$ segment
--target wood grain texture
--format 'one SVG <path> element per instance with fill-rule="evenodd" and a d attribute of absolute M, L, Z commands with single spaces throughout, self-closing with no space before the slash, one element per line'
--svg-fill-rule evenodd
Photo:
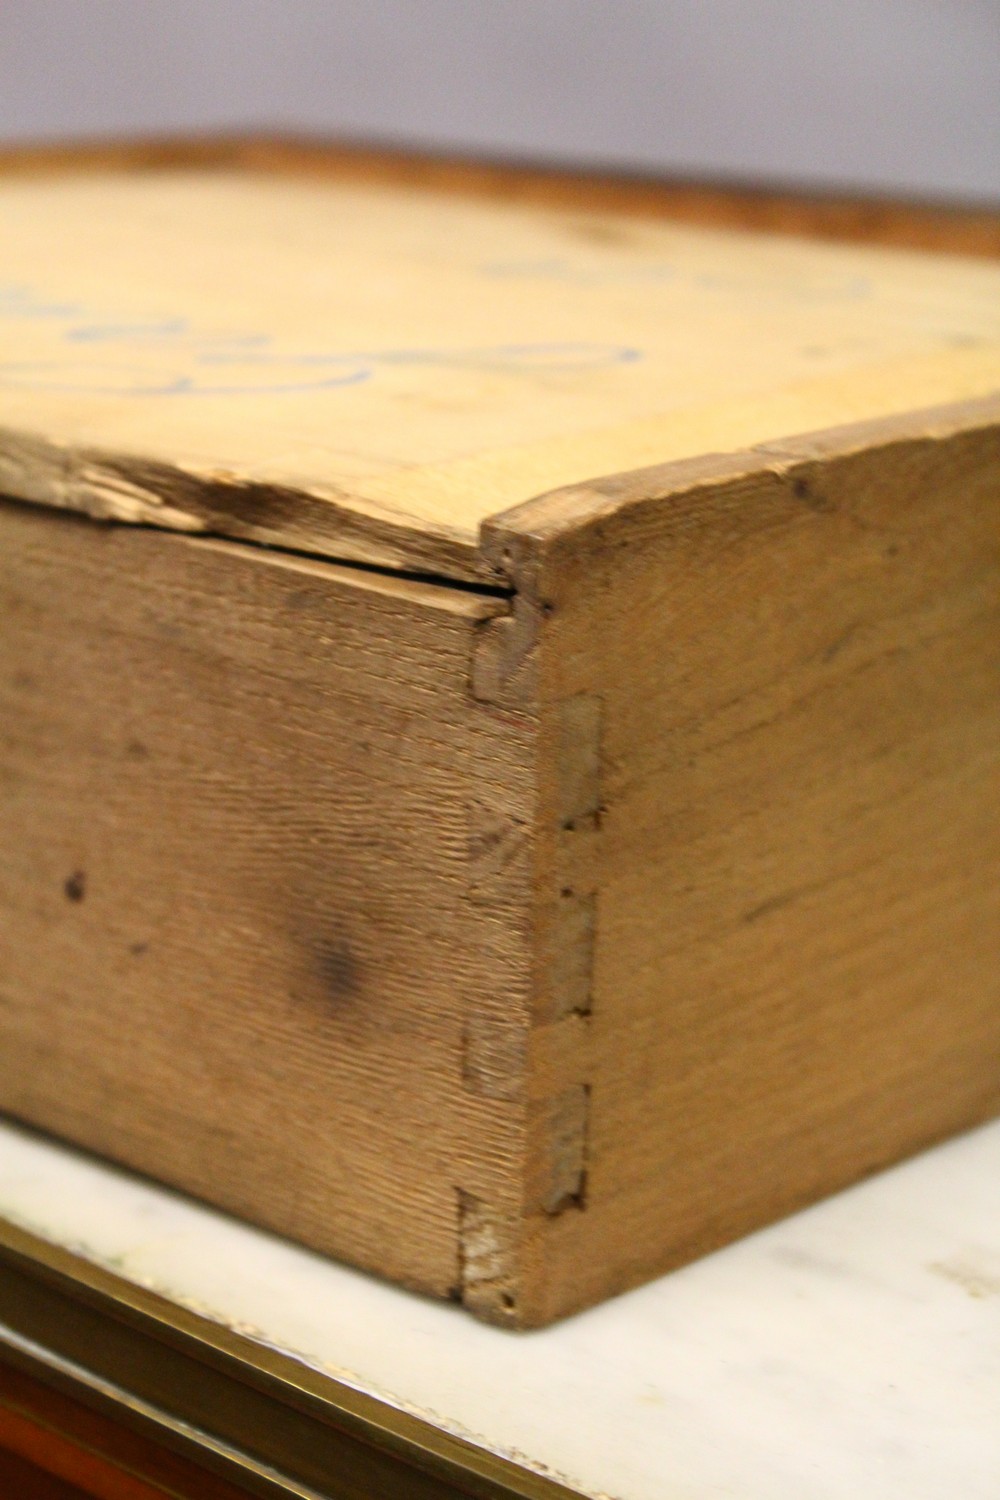
<path fill-rule="evenodd" d="M 0 1101 L 5 1109 L 306 1242 L 438 1296 L 457 1291 L 459 1195 L 473 1195 L 506 1219 L 520 1214 L 525 1113 L 512 1063 L 527 1023 L 526 845 L 533 801 L 533 723 L 474 700 L 467 681 L 476 631 L 504 601 L 222 543 L 93 523 L 9 503 L 0 506 L 0 921 Z M 466 1055 L 470 1018 L 501 1018 L 507 1051 L 480 1047 L 471 1083 Z"/>
<path fill-rule="evenodd" d="M 0 182 L 4 232 L 0 255 L 0 491 L 104 517 L 263 541 L 332 558 L 461 579 L 492 578 L 477 541 L 482 521 L 537 494 L 597 474 L 755 444 L 779 435 L 979 396 L 1000 384 L 1000 268 L 988 261 L 682 225 L 605 209 L 493 199 L 353 171 L 251 170 L 253 156 L 234 166 L 178 162 L 157 170 L 6 171 Z"/>
<path fill-rule="evenodd" d="M 534 672 L 540 716 L 540 781 L 536 860 L 536 1027 L 531 1042 L 531 1092 L 544 1100 L 574 1084 L 587 1086 L 585 1182 L 573 1212 L 537 1216 L 522 1245 L 521 1317 L 542 1322 L 700 1254 L 1000 1109 L 1000 402 L 793 440 L 768 449 L 631 474 L 536 501 L 491 526 L 491 544 L 535 606 Z M 584 1014 L 564 1012 L 567 948 L 592 975 Z M 595 893 L 589 930 L 580 929 L 579 893 Z M 566 706 L 578 728 L 567 774 Z"/>

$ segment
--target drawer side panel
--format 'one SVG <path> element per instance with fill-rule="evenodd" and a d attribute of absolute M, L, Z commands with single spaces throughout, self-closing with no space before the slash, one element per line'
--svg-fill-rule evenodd
<path fill-rule="evenodd" d="M 533 794 L 533 720 L 474 699 L 468 675 L 477 631 L 504 601 L 204 539 L 98 524 L 3 502 L 0 532 L 0 1108 L 360 1266 L 443 1296 L 461 1281 L 460 1204 L 470 1196 L 513 1218 L 522 1191 L 524 1110 L 517 1076 L 496 1085 L 487 1056 L 470 1081 L 469 1034 L 482 1010 L 503 1010 L 510 1033 L 527 1024 L 526 848 Z M 502 879 L 490 863 L 497 828 L 503 833 Z"/>

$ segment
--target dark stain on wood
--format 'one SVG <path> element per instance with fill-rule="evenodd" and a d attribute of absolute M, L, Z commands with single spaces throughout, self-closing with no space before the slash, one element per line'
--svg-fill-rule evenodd
<path fill-rule="evenodd" d="M 360 967 L 350 945 L 340 937 L 319 942 L 315 950 L 315 959 L 317 971 L 322 983 L 326 998 L 337 1003 L 342 1003 L 357 996 L 361 987 Z"/>

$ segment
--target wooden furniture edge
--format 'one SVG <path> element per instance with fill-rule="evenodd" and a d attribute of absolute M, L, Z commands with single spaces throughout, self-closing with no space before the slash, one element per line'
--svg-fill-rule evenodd
<path fill-rule="evenodd" d="M 332 485 L 320 494 L 304 487 L 190 472 L 178 465 L 130 453 L 87 446 L 66 445 L 0 426 L 0 495 L 82 515 L 97 521 L 147 526 L 183 534 L 254 544 L 344 565 L 476 589 L 502 584 L 487 567 L 484 575 L 474 546 L 444 526 L 430 530 L 342 501 Z M 298 520 L 290 527 L 288 517 L 293 507 Z"/>
<path fill-rule="evenodd" d="M 460 1496 L 489 1500 L 577 1500 L 578 1492 L 435 1426 L 423 1419 L 123 1278 L 94 1262 L 0 1217 L 0 1361 L 80 1402 L 262 1497 L 327 1497 L 333 1500 L 367 1500 L 373 1478 L 391 1487 L 380 1491 L 424 1500 Z"/>
<path fill-rule="evenodd" d="M 508 611 L 483 622 L 473 672 L 473 694 L 484 701 L 523 710 L 535 704 L 537 685 L 537 653 L 549 606 L 544 597 L 543 575 L 552 555 L 589 532 L 653 520 L 658 509 L 667 524 L 672 500 L 696 490 L 753 480 L 753 475 L 778 474 L 805 499 L 808 489 L 807 473 L 818 463 L 835 462 L 861 452 L 948 440 L 966 433 L 1000 431 L 1000 391 L 983 397 L 790 436 L 729 453 L 710 454 L 612 474 L 548 492 L 486 519 L 481 526 L 479 551 L 485 571 L 507 582 L 512 593 Z"/>
<path fill-rule="evenodd" d="M 527 500 L 484 521 L 478 543 L 443 526 L 427 532 L 369 504 L 342 503 L 334 488 L 319 493 L 186 472 L 167 463 L 89 447 L 71 448 L 14 432 L 5 435 L 5 461 L 0 464 L 0 492 L 108 520 L 249 542 L 358 567 L 422 577 L 428 581 L 500 591 L 508 583 L 507 568 L 497 561 L 496 535 L 570 519 L 574 504 L 586 518 L 609 504 L 666 496 L 669 485 L 706 482 L 749 468 L 754 454 L 789 449 L 807 439 L 798 437 L 723 456 L 710 455 L 577 483 Z M 707 224 L 1000 256 L 1000 211 L 956 207 L 563 170 L 280 135 L 263 134 L 81 141 L 0 148 L 0 174 L 25 175 L 95 170 L 152 171 L 192 168 L 330 176 L 581 210 L 613 210 Z M 292 497 L 301 516 L 295 535 L 276 535 L 274 518 L 285 518 Z M 858 432 L 891 427 L 899 418 L 858 425 Z M 33 476 L 27 488 L 15 482 L 22 471 Z M 643 485 L 656 492 L 640 498 Z"/>
<path fill-rule="evenodd" d="M 708 226 L 873 243 L 991 257 L 1000 256 L 1000 208 L 992 205 L 860 192 L 777 182 L 752 185 L 723 177 L 700 178 L 686 173 L 615 170 L 403 146 L 391 141 L 374 142 L 267 131 L 258 132 L 41 141 L 0 147 L 0 172 L 39 173 L 78 170 L 199 168 L 325 175 L 582 211 L 603 211 L 668 218 Z"/>
<path fill-rule="evenodd" d="M 862 452 L 901 445 L 945 440 L 968 432 L 1000 428 L 1000 390 L 984 396 L 778 438 L 740 450 L 703 455 L 615 473 L 549 491 L 486 519 L 482 526 L 480 547 L 493 571 L 510 579 L 515 590 L 532 591 L 539 554 L 585 527 L 612 521 L 630 521 L 692 490 L 752 477 L 755 473 L 780 472 L 794 485 L 798 469 L 818 461 L 831 462 Z"/>

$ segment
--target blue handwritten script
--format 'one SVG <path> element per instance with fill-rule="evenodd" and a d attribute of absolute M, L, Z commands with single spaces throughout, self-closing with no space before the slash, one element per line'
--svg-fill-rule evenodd
<path fill-rule="evenodd" d="M 63 319 L 75 317 L 84 311 L 79 303 L 49 302 L 39 296 L 29 287 L 22 285 L 0 284 L 0 316 L 12 318 L 18 317 L 42 320 L 47 319 Z"/>
<path fill-rule="evenodd" d="M 54 325 L 55 346 L 42 358 L 0 361 L 0 387 L 115 396 L 160 397 L 291 393 L 329 390 L 366 383 L 383 370 L 395 367 L 420 367 L 510 375 L 570 373 L 632 363 L 642 358 L 639 348 L 582 341 L 459 347 L 392 348 L 356 351 L 330 350 L 291 351 L 277 348 L 268 333 L 244 330 L 217 332 L 199 330 L 181 315 L 130 322 L 77 302 L 49 300 L 25 285 L 0 285 L 0 318 Z"/>

